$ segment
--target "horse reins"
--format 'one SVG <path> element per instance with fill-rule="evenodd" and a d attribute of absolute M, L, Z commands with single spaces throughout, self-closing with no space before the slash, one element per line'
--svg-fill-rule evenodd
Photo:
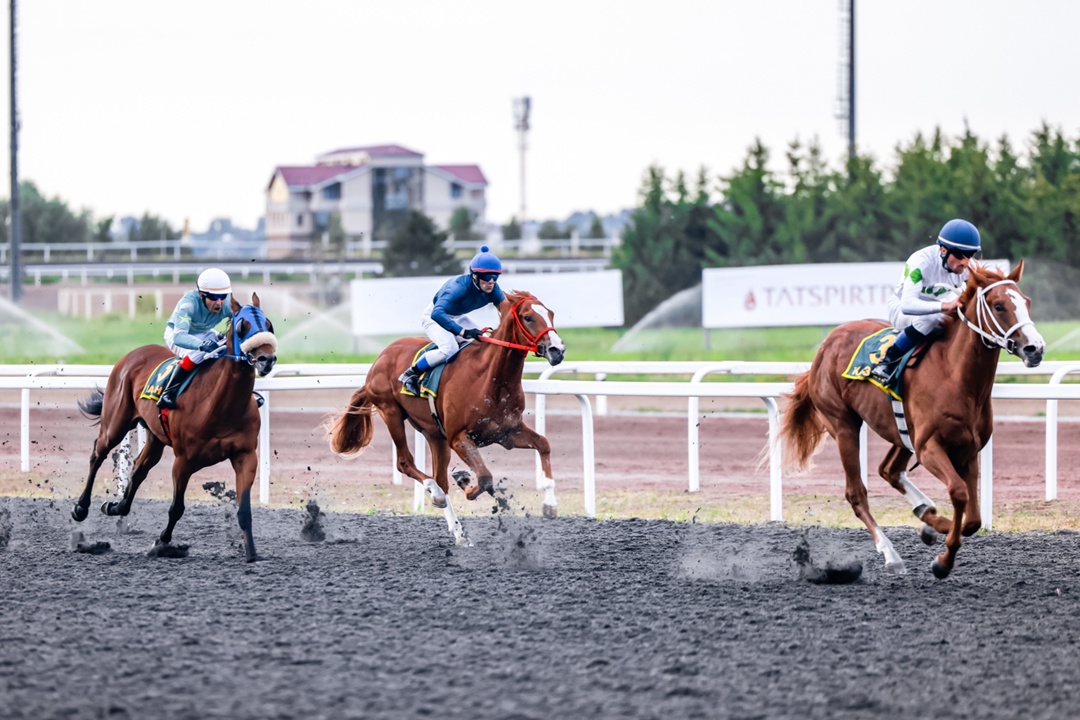
<path fill-rule="evenodd" d="M 1003 279 L 978 289 L 976 293 L 976 322 L 969 321 L 958 305 L 957 314 L 966 326 L 981 336 L 984 346 L 990 348 L 997 346 L 1012 352 L 1010 345 L 1015 345 L 1015 341 L 1010 336 L 1022 327 L 1035 324 L 1030 320 L 1018 322 L 1006 331 L 1002 327 L 992 312 L 986 299 L 986 294 L 992 289 L 1000 285 L 1007 284 L 1017 285 L 1012 279 Z M 983 329 L 985 324 L 988 328 L 991 324 L 996 331 L 996 335 L 992 330 Z"/>
<path fill-rule="evenodd" d="M 533 300 L 537 298 L 530 296 L 526 296 L 520 300 L 511 308 L 510 313 L 514 320 L 516 328 L 525 338 L 530 345 L 525 345 L 501 340 L 482 335 L 478 339 L 484 342 L 529 352 L 539 353 L 539 342 L 546 334 L 555 330 L 553 326 L 547 327 L 535 336 L 530 333 L 521 320 L 517 309 L 527 300 Z M 483 332 L 489 332 L 491 328 L 485 328 Z"/>

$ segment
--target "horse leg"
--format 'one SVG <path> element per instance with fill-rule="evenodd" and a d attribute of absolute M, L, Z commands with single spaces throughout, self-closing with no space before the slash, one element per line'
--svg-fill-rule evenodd
<path fill-rule="evenodd" d="M 548 440 L 523 422 L 519 429 L 509 435 L 504 446 L 509 449 L 516 448 L 526 448 L 535 450 L 539 453 L 544 480 L 537 480 L 537 490 L 544 490 L 543 518 L 557 518 L 557 504 L 555 496 L 555 483 L 550 461 L 550 444 Z"/>
<path fill-rule="evenodd" d="M 946 486 L 954 512 L 953 520 L 949 524 L 945 540 L 945 552 L 937 556 L 932 563 L 931 569 L 936 578 L 943 579 L 949 575 L 954 566 L 956 555 L 961 545 L 962 525 L 969 499 L 968 485 L 958 473 L 945 448 L 936 440 L 932 438 L 923 448 L 920 457 L 923 464 L 934 476 L 939 478 Z"/>
<path fill-rule="evenodd" d="M 189 467 L 188 460 L 178 455 L 174 460 L 172 471 L 173 487 L 173 497 L 168 512 L 168 524 L 159 537 L 158 543 L 165 545 L 171 543 L 173 529 L 185 510 L 184 499 L 186 488 L 191 476 L 197 470 Z"/>
<path fill-rule="evenodd" d="M 948 520 L 937 514 L 935 503 L 910 481 L 906 472 L 906 466 L 913 454 L 903 446 L 893 445 L 879 467 L 879 475 L 906 498 L 912 506 L 914 515 L 925 522 L 919 534 L 925 544 L 931 545 L 936 541 L 938 533 L 947 532 Z M 944 523 L 944 527 L 939 531 L 934 523 Z"/>
<path fill-rule="evenodd" d="M 432 454 L 432 464 L 435 475 L 435 481 L 440 488 L 448 488 L 448 468 L 450 457 L 449 445 L 443 437 L 433 439 L 428 437 L 428 441 Z M 474 545 L 466 534 L 463 527 L 452 506 L 448 495 L 443 512 L 449 531 L 454 535 L 456 545 L 470 547 Z"/>
<path fill-rule="evenodd" d="M 432 477 L 420 472 L 416 466 L 414 457 L 408 446 L 405 430 L 404 420 L 400 413 L 395 411 L 381 411 L 382 416 L 396 449 L 397 465 L 397 470 L 404 475 L 413 479 L 422 485 L 431 496 L 432 504 L 437 508 L 446 508 L 448 484 L 440 485 Z"/>
<path fill-rule="evenodd" d="M 238 523 L 241 530 L 243 547 L 246 562 L 254 562 L 257 558 L 252 531 L 251 492 L 258 466 L 258 455 L 254 450 L 230 458 L 236 477 L 235 484 Z"/>
<path fill-rule="evenodd" d="M 123 498 L 118 502 L 105 501 L 101 507 L 103 513 L 110 516 L 124 516 L 128 515 L 136 493 L 149 472 L 160 461 L 165 445 L 154 434 L 148 434 L 147 441 L 136 460 L 131 479 L 126 488 Z"/>
<path fill-rule="evenodd" d="M 484 462 L 480 454 L 479 448 L 462 430 L 453 440 L 452 447 L 461 459 L 468 465 L 476 479 L 476 484 L 465 488 L 466 497 L 470 500 L 474 500 L 481 494 L 486 492 L 494 496 L 494 485 L 491 473 Z"/>
<path fill-rule="evenodd" d="M 862 520 L 874 540 L 876 549 L 884 556 L 886 571 L 893 574 L 902 574 L 906 572 L 905 564 L 890 541 L 877 524 L 870 511 L 867 491 L 862 482 L 859 454 L 859 434 L 861 421 L 856 418 L 856 422 L 836 425 L 833 433 L 838 446 L 845 475 L 845 496 L 857 517 Z"/>
<path fill-rule="evenodd" d="M 964 537 L 969 537 L 981 529 L 981 508 L 978 489 L 979 475 L 979 466 L 977 461 L 972 461 L 965 467 L 959 468 L 960 473 L 964 480 L 968 493 L 968 501 L 963 522 L 961 528 L 961 532 Z"/>
<path fill-rule="evenodd" d="M 110 418 L 128 418 L 127 423 L 111 422 L 107 424 L 103 421 L 91 452 L 88 476 L 82 492 L 71 512 L 72 518 L 78 522 L 84 521 L 87 516 L 96 475 L 111 450 L 116 447 L 135 425 L 134 416 L 125 412 L 123 407 L 114 413 L 110 413 Z"/>

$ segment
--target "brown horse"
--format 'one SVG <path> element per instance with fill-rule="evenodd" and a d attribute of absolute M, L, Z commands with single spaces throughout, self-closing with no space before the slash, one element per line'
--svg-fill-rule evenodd
<path fill-rule="evenodd" d="M 858 518 L 864 522 L 885 559 L 888 572 L 904 573 L 903 561 L 872 517 L 860 473 L 859 438 L 862 423 L 893 445 L 879 466 L 879 475 L 908 499 L 916 516 L 924 522 L 922 537 L 930 545 L 939 533 L 946 535 L 945 550 L 930 566 L 936 577 L 945 578 L 952 570 L 962 536 L 970 536 L 982 526 L 978 492 L 978 455 L 993 432 L 992 388 L 1001 348 L 1019 357 L 1028 368 L 1040 364 L 1046 345 L 1030 318 L 1030 300 L 1016 287 L 1023 270 L 1023 260 L 1006 276 L 992 268 L 971 265 L 957 314 L 946 319 L 941 338 L 930 345 L 920 363 L 904 372 L 903 402 L 895 401 L 869 382 L 840 377 L 863 338 L 887 326 L 878 320 L 848 322 L 832 330 L 819 349 L 810 369 L 798 377 L 782 421 L 781 436 L 786 466 L 804 470 L 826 432 L 837 442 L 846 479 L 846 497 Z M 953 509 L 951 523 L 907 477 L 907 465 L 912 456 L 946 486 Z"/>
<path fill-rule="evenodd" d="M 153 370 L 173 355 L 165 346 L 153 345 L 137 348 L 120 359 L 111 371 L 105 392 L 99 389 L 78 403 L 86 415 L 100 418 L 100 429 L 90 457 L 90 471 L 83 491 L 71 513 L 76 522 L 86 519 L 96 474 L 109 452 L 139 423 L 148 429 L 147 442 L 135 461 L 132 476 L 120 502 L 104 502 L 100 508 L 106 515 L 127 515 L 140 484 L 161 458 L 165 445 L 171 446 L 175 455 L 172 469 L 173 497 L 168 513 L 168 523 L 155 545 L 156 550 L 169 545 L 175 524 L 184 513 L 184 496 L 190 477 L 197 471 L 228 459 L 235 470 L 237 513 L 246 561 L 257 560 L 252 534 L 250 494 L 258 466 L 257 444 L 260 427 L 258 405 L 253 393 L 256 372 L 262 376 L 270 372 L 276 362 L 277 343 L 271 323 L 263 316 L 257 294 L 253 294 L 251 305 L 241 307 L 234 297 L 231 304 L 233 315 L 226 338 L 225 353 L 197 372 L 189 389 L 178 399 L 177 408 L 168 412 L 167 431 L 163 427 L 155 401 L 139 398 Z"/>
<path fill-rule="evenodd" d="M 462 348 L 444 370 L 433 409 L 427 399 L 402 394 L 398 376 L 411 365 L 415 355 L 428 341 L 424 338 L 405 338 L 388 345 L 374 362 L 363 386 L 354 393 L 346 411 L 326 423 L 331 450 L 342 456 L 355 456 L 370 444 L 373 436 L 372 412 L 376 409 L 387 426 L 397 451 L 397 470 L 421 483 L 431 495 L 434 506 L 443 508 L 448 527 L 459 545 L 471 545 L 449 501 L 448 467 L 451 447 L 471 470 L 477 482 L 469 486 L 467 477 L 454 477 L 471 501 L 484 492 L 494 494 L 492 475 L 480 455 L 479 448 L 498 443 L 506 448 L 530 448 L 538 451 L 546 481 L 545 516 L 556 516 L 549 442 L 521 420 L 525 402 L 521 381 L 526 356 L 531 351 L 556 366 L 564 359 L 565 345 L 554 329 L 554 314 L 529 293 L 510 291 L 499 307 L 500 322 L 493 335 Z M 418 471 L 406 440 L 405 421 L 422 431 L 431 449 L 434 478 Z"/>

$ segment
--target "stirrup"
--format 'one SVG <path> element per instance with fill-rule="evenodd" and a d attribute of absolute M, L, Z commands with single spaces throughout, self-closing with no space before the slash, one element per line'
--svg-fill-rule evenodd
<path fill-rule="evenodd" d="M 887 383 L 893 376 L 898 368 L 898 362 L 880 363 L 876 365 L 871 369 L 870 376 L 882 383 Z"/>

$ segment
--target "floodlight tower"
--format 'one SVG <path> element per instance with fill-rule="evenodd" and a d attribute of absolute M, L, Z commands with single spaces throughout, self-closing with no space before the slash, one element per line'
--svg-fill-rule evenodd
<path fill-rule="evenodd" d="M 16 0 L 10 0 L 9 44 L 10 54 L 10 165 L 11 190 L 9 212 L 9 240 L 11 252 L 11 302 L 19 304 L 22 294 L 21 243 L 21 217 L 17 163 L 18 153 L 18 135 L 19 125 L 17 105 L 16 64 L 17 57 L 16 46 L 17 35 L 16 30 Z"/>
<path fill-rule="evenodd" d="M 529 115 L 531 107 L 531 98 L 526 96 L 521 98 L 515 98 L 513 102 L 515 121 L 515 128 L 518 132 L 520 159 L 520 208 L 519 225 L 524 228 L 526 214 L 525 173 L 525 154 L 527 146 L 527 133 L 530 128 L 529 123 Z"/>
<path fill-rule="evenodd" d="M 848 139 L 848 150 L 849 170 L 855 157 L 856 145 L 855 122 L 855 6 L 856 0 L 840 0 L 840 63 L 838 71 L 838 97 L 836 118 L 841 122 L 841 133 Z"/>

